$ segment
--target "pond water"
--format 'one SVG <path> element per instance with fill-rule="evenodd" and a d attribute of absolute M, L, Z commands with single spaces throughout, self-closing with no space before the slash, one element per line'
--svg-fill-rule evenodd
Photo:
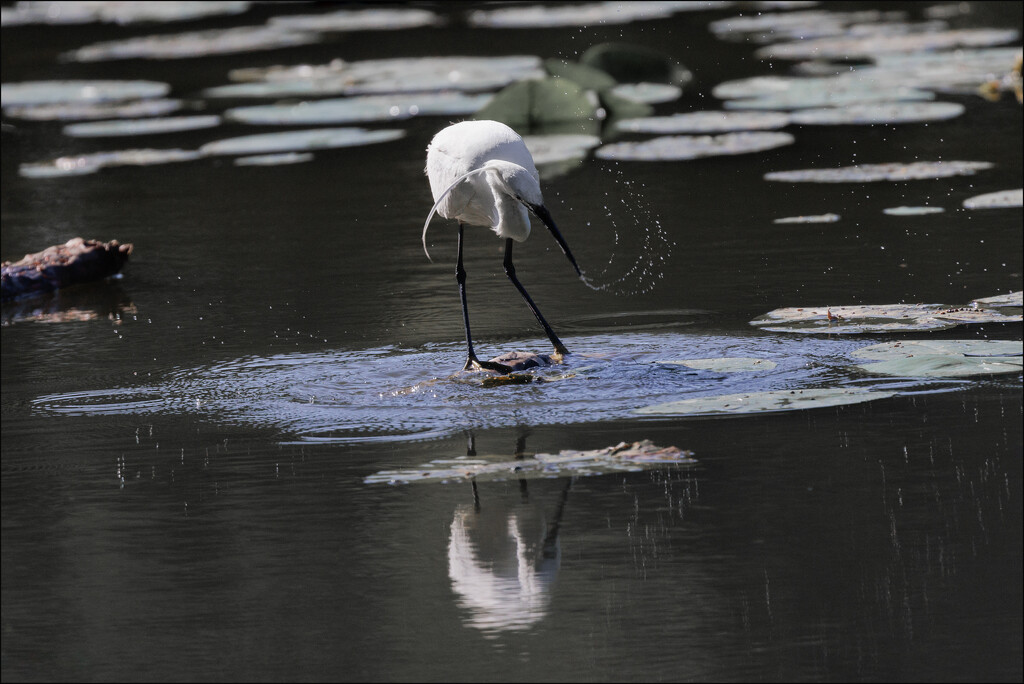
<path fill-rule="evenodd" d="M 786 125 L 795 142 L 775 149 L 680 161 L 614 161 L 588 152 L 582 162 L 542 171 L 545 200 L 588 280 L 581 282 L 544 229 L 516 249 L 517 274 L 572 354 L 523 383 L 496 384 L 462 373 L 466 347 L 454 273 L 456 230 L 435 216 L 426 259 L 419 237 L 432 202 L 424 168 L 426 144 L 439 129 L 466 114 L 405 116 L 353 125 L 404 132 L 365 146 L 317 149 L 279 165 L 236 165 L 231 155 L 186 155 L 189 161 L 103 168 L 83 176 L 35 177 L 21 166 L 66 156 L 142 148 L 196 150 L 216 140 L 332 124 L 254 125 L 224 119 L 216 127 L 115 137 L 71 137 L 60 120 L 33 121 L 3 110 L 2 257 L 11 260 L 77 236 L 134 244 L 122 277 L 2 306 L 2 672 L 4 680 L 695 680 L 1020 681 L 1022 674 L 1022 373 L 905 377 L 867 373 L 857 349 L 894 340 L 1021 340 L 1020 322 L 978 323 L 929 332 L 806 334 L 766 331 L 748 322 L 776 308 L 908 303 L 953 307 L 1022 289 L 1021 208 L 964 209 L 965 199 L 1022 185 L 1022 108 L 1010 92 L 993 102 L 963 88 L 933 95 L 965 110 L 949 120 L 849 125 Z M 2 29 L 3 83 L 75 79 L 163 81 L 190 116 L 279 100 L 207 97 L 236 69 L 405 57 L 533 55 L 571 60 L 605 40 L 645 44 L 679 59 L 694 75 L 680 100 L 655 104 L 656 115 L 724 108 L 710 92 L 723 81 L 794 74 L 794 62 L 755 55 L 765 42 L 718 35 L 708 25 L 741 13 L 729 6 L 635 18 L 595 14 L 589 25 L 514 28 L 485 6 L 444 3 L 406 17 L 405 29 L 275 35 L 272 46 L 177 58 L 98 59 L 96 45 L 145 36 L 274 24 L 273 17 L 330 11 L 322 6 L 230 3 L 238 13 L 173 23 L 7 24 Z M 503 462 L 643 440 L 688 450 L 695 461 L 597 475 L 459 482 L 378 483 L 374 474 L 438 463 Z M 481 359 L 512 351 L 551 352 L 547 339 L 502 272 L 502 244 L 483 228 L 468 228 L 465 258 L 474 341 Z M 880 392 L 871 402 L 736 415 L 674 415 L 637 409 L 687 399 L 825 388 Z M 987 162 L 973 175 L 831 183 L 766 181 L 779 171 L 937 161 Z M 922 22 L 919 32 L 1014 28 L 1020 46 L 1021 10 L 1016 3 L 962 3 L 928 8 L 912 4 L 886 22 Z M 888 3 L 842 3 L 862 21 Z M 653 138 L 604 127 L 602 142 Z M 771 361 L 760 365 L 668 362 L 725 358 Z M 776 218 L 827 215 L 838 221 L 775 223 Z M 942 213 L 884 211 L 906 206 L 943 208 Z"/>

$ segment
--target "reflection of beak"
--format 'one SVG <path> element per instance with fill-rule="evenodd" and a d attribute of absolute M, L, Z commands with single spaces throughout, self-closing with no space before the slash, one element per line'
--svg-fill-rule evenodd
<path fill-rule="evenodd" d="M 537 205 L 527 204 L 526 206 L 544 223 L 551 233 L 563 252 L 571 262 L 578 276 L 582 277 L 580 270 L 567 244 L 555 224 L 548 210 L 542 205 Z"/>

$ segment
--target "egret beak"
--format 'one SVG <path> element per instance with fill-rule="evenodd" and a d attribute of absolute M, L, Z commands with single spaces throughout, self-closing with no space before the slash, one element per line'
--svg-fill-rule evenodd
<path fill-rule="evenodd" d="M 556 226 L 554 221 L 549 212 L 543 205 L 536 205 L 524 203 L 545 225 L 549 230 L 556 241 L 573 266 L 578 276 L 582 277 L 580 270 L 565 240 Z"/>

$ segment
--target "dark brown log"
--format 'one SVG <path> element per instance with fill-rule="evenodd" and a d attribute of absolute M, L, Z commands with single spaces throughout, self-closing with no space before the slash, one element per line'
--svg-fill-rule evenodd
<path fill-rule="evenodd" d="M 18 262 L 3 262 L 2 267 L 2 299 L 6 301 L 26 296 L 49 292 L 71 285 L 102 279 L 118 273 L 127 261 L 132 249 L 132 244 L 121 244 L 116 240 L 105 243 L 95 240 L 84 240 L 80 238 L 74 238 L 62 245 L 52 246 L 40 252 L 27 255 Z"/>

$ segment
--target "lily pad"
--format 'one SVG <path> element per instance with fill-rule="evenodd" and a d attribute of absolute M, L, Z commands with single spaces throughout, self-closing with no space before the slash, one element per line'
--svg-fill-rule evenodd
<path fill-rule="evenodd" d="M 563 135 L 526 135 L 523 139 L 533 158 L 536 166 L 543 177 L 550 178 L 574 167 L 588 156 L 589 150 L 600 144 L 600 140 L 597 136 L 583 135 L 561 134 Z"/>
<path fill-rule="evenodd" d="M 78 123 L 64 126 L 63 134 L 73 137 L 101 137 L 145 135 L 203 129 L 218 126 L 222 120 L 216 115 L 191 116 L 136 119 L 124 119 Z"/>
<path fill-rule="evenodd" d="M 311 32 L 299 32 L 266 26 L 253 26 L 165 35 L 155 35 L 93 44 L 65 53 L 62 58 L 74 62 L 90 62 L 137 58 L 148 59 L 176 59 L 255 51 L 312 44 L 320 40 L 319 35 Z"/>
<path fill-rule="evenodd" d="M 0 25 L 7 26 L 34 24 L 65 25 L 101 22 L 122 25 L 147 22 L 154 23 L 191 20 L 213 16 L 239 14 L 248 10 L 252 3 L 247 1 L 211 1 L 198 2 L 176 1 L 158 2 L 101 2 L 55 1 L 19 2 L 12 7 L 4 6 L 0 12 Z"/>
<path fill-rule="evenodd" d="M 184 105 L 181 100 L 160 98 L 125 102 L 97 103 L 84 102 L 5 106 L 3 112 L 6 117 L 17 119 L 39 121 L 70 120 L 87 120 L 163 116 L 179 110 Z"/>
<path fill-rule="evenodd" d="M 130 149 L 124 150 L 62 157 L 46 162 L 20 164 L 19 175 L 26 178 L 47 178 L 84 175 L 94 173 L 105 167 L 132 165 L 143 166 L 195 160 L 202 156 L 197 151 L 174 149 Z"/>
<path fill-rule="evenodd" d="M 925 51 L 951 50 L 955 48 L 998 45 L 1012 42 L 1018 38 L 1017 30 L 1010 29 L 994 29 L 978 28 L 968 29 L 889 35 L 883 32 L 858 36 L 831 37 L 782 43 L 767 46 L 755 52 L 756 57 L 764 59 L 815 59 L 830 58 L 853 59 L 860 58 L 869 59 L 879 54 L 892 53 L 913 53 Z"/>
<path fill-rule="evenodd" d="M 628 119 L 618 121 L 615 126 L 620 130 L 637 133 L 674 134 L 709 133 L 743 130 L 761 130 L 782 128 L 790 122 L 789 114 L 781 112 L 759 111 L 697 111 L 664 116 Z"/>
<path fill-rule="evenodd" d="M 233 163 L 237 166 L 270 166 L 287 165 L 311 161 L 315 156 L 311 153 L 289 152 L 287 153 L 245 156 L 236 158 Z"/>
<path fill-rule="evenodd" d="M 591 97 L 585 89 L 573 82 L 563 78 L 549 78 L 524 80 L 506 87 L 494 96 L 493 100 L 477 112 L 475 118 L 500 121 L 518 130 L 529 130 L 535 127 L 542 127 L 546 124 L 596 119 L 598 115 L 596 98 Z"/>
<path fill-rule="evenodd" d="M 392 141 L 404 136 L 406 131 L 390 129 L 371 130 L 360 128 L 346 128 L 342 127 L 302 130 L 244 136 L 215 141 L 202 146 L 199 151 L 202 155 L 246 155 L 292 151 L 303 151 L 366 145 Z"/>
<path fill-rule="evenodd" d="M 687 160 L 705 157 L 743 154 L 763 151 L 791 144 L 795 141 L 791 134 L 780 132 L 741 132 L 724 134 L 716 136 L 664 136 L 641 142 L 622 142 L 605 145 L 599 148 L 595 154 L 597 158 L 628 161 L 660 161 Z"/>
<path fill-rule="evenodd" d="M 625 443 L 597 450 L 564 450 L 556 454 L 537 454 L 533 457 L 501 462 L 491 462 L 481 458 L 449 459 L 438 459 L 416 469 L 406 470 L 381 471 L 365 478 L 366 484 L 406 484 L 422 482 L 463 482 L 468 480 L 485 481 L 590 476 L 614 472 L 632 472 L 650 468 L 659 468 L 669 465 L 690 465 L 696 463 L 692 452 L 672 447 L 658 447 L 648 440 L 639 442 Z"/>
<path fill-rule="evenodd" d="M 785 39 L 795 39 L 804 40 L 826 36 L 843 35 L 851 25 L 903 20 L 907 15 L 903 12 L 885 12 L 874 10 L 843 12 L 816 9 L 802 11 L 778 13 L 774 12 L 754 13 L 714 21 L 709 24 L 709 29 L 720 38 L 737 41 L 760 43 L 767 43 Z"/>
<path fill-rule="evenodd" d="M 831 223 L 840 221 L 840 215 L 833 213 L 818 215 L 808 215 L 789 217 L 774 219 L 773 224 L 799 224 L 822 223 Z"/>
<path fill-rule="evenodd" d="M 956 322 L 938 318 L 935 314 L 949 308 L 936 304 L 892 304 L 827 307 L 793 307 L 776 309 L 753 320 L 749 324 L 774 332 L 837 334 L 858 334 L 903 331 L 932 331 L 955 327 Z"/>
<path fill-rule="evenodd" d="M 490 94 L 472 95 L 461 93 L 421 93 L 413 95 L 380 95 L 330 99 L 307 102 L 240 107 L 227 110 L 224 115 L 229 119 L 249 124 L 270 125 L 320 125 L 383 121 L 406 119 L 419 115 L 459 115 L 472 114 L 488 103 L 492 98 Z"/>
<path fill-rule="evenodd" d="M 766 173 L 764 179 L 770 181 L 838 183 L 838 182 L 854 182 L 901 181 L 923 179 L 933 179 L 964 175 L 974 175 L 977 171 L 991 168 L 993 164 L 988 162 L 966 161 L 937 161 L 935 162 L 889 163 L 885 164 L 867 164 L 836 168 L 828 168 L 797 170 Z"/>
<path fill-rule="evenodd" d="M 857 368 L 865 372 L 873 374 L 902 377 L 961 377 L 1013 373 L 1020 373 L 1024 366 L 1021 358 L 1003 357 L 958 357 L 942 354 L 922 355 L 867 364 L 857 364 Z"/>
<path fill-rule="evenodd" d="M 670 360 L 662 360 L 657 363 L 673 365 L 680 365 L 699 370 L 708 370 L 722 372 L 742 372 L 771 370 L 777 367 L 777 363 L 767 359 L 735 357 L 724 357 L 722 358 Z"/>
<path fill-rule="evenodd" d="M 986 307 L 998 308 L 1009 307 L 1024 307 L 1024 291 L 1018 291 L 1016 292 L 972 300 L 971 305 L 973 306 L 978 305 Z"/>
<path fill-rule="evenodd" d="M 346 9 L 320 14 L 279 16 L 270 18 L 269 25 L 297 31 L 324 32 L 335 32 L 377 30 L 396 30 L 444 24 L 442 17 L 430 10 L 411 8 L 369 8 L 352 10 Z"/>
<path fill-rule="evenodd" d="M 1009 341 L 968 339 L 969 340 L 905 340 L 880 343 L 861 348 L 851 352 L 854 357 L 885 361 L 920 356 L 944 355 L 958 357 L 988 358 L 993 357 L 1021 357 L 1024 352 L 1024 344 L 1020 341 Z"/>
<path fill-rule="evenodd" d="M 491 28 L 545 28 L 569 26 L 589 26 L 601 24 L 623 24 L 641 20 L 650 20 L 668 17 L 678 11 L 711 9 L 728 6 L 728 2 L 681 3 L 677 2 L 603 2 L 553 6 L 520 4 L 510 7 L 491 10 L 476 10 L 469 13 L 466 19 L 471 26 Z"/>
<path fill-rule="evenodd" d="M 996 308 L 988 309 L 969 307 L 954 307 L 934 313 L 935 318 L 963 323 L 1000 323 L 1021 322 L 1024 318 L 1020 313 L 1014 313 L 998 310 Z"/>
<path fill-rule="evenodd" d="M 943 120 L 954 118 L 961 115 L 966 109 L 962 104 L 949 102 L 880 102 L 878 103 L 853 104 L 832 108 L 806 109 L 791 113 L 792 123 L 804 125 L 852 125 L 895 124 Z"/>
<path fill-rule="evenodd" d="M 800 410 L 856 404 L 895 396 L 897 392 L 836 388 L 787 390 L 698 397 L 654 405 L 636 409 L 635 413 L 647 415 L 698 416 L 721 415 L 735 415 Z"/>
<path fill-rule="evenodd" d="M 581 64 L 603 71 L 620 83 L 653 82 L 657 83 L 680 84 L 689 82 L 693 75 L 671 56 L 644 45 L 616 42 L 609 42 L 595 45 L 587 49 L 580 57 Z M 628 3 L 633 6 L 644 3 Z"/>
<path fill-rule="evenodd" d="M 945 209 L 941 207 L 921 206 L 901 206 L 882 209 L 884 214 L 898 216 L 907 216 L 926 215 L 939 213 L 943 213 Z"/>
<path fill-rule="evenodd" d="M 138 99 L 162 97 L 170 91 L 170 85 L 166 83 L 140 80 L 130 81 L 108 80 L 50 80 L 0 84 L 0 107 L 65 103 L 90 103 L 113 102 Z"/>
<path fill-rule="evenodd" d="M 1006 208 L 1024 206 L 1024 189 L 1014 189 L 988 193 L 969 198 L 963 201 L 964 208 L 973 209 Z"/>
<path fill-rule="evenodd" d="M 620 98 L 635 102 L 649 104 L 655 104 L 675 101 L 681 97 L 683 90 L 678 85 L 661 83 L 640 82 L 638 83 L 622 83 L 611 88 L 611 93 Z"/>
<path fill-rule="evenodd" d="M 848 71 L 837 75 L 824 77 L 760 76 L 725 82 L 714 87 L 713 92 L 715 97 L 725 100 L 724 107 L 728 109 L 759 110 L 786 110 L 821 107 L 838 107 L 876 102 L 925 101 L 934 99 L 934 93 L 905 83 L 895 84 L 889 80 L 871 79 L 859 71 Z"/>
<path fill-rule="evenodd" d="M 598 91 L 615 86 L 617 82 L 612 76 L 599 69 L 563 59 L 551 58 L 544 61 L 544 66 L 546 70 L 552 77 L 565 78 L 575 83 L 583 88 Z"/>

